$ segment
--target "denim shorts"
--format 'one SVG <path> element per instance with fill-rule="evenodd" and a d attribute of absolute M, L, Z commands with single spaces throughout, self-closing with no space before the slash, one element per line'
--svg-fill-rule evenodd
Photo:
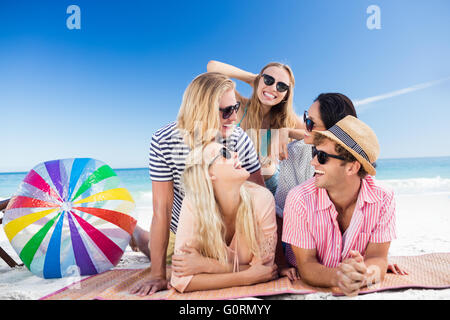
<path fill-rule="evenodd" d="M 268 188 L 274 196 L 278 185 L 279 175 L 280 170 L 279 166 L 278 166 L 275 172 L 269 179 L 265 180 L 266 189 L 267 188 Z"/>

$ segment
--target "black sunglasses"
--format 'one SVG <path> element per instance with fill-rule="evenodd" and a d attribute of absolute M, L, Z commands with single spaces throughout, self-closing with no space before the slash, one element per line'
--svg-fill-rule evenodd
<path fill-rule="evenodd" d="M 335 158 L 341 160 L 347 160 L 341 156 L 329 154 L 323 151 L 319 150 L 317 150 L 316 146 L 313 146 L 312 149 L 312 156 L 313 160 L 316 155 L 317 155 L 317 159 L 319 163 L 319 164 L 323 165 L 324 164 L 328 161 L 329 157 Z"/>
<path fill-rule="evenodd" d="M 281 93 L 286 91 L 289 89 L 289 85 L 288 85 L 283 82 L 277 82 L 276 85 L 276 90 Z M 271 76 L 266 74 L 262 74 L 264 82 L 267 86 L 270 86 L 274 84 L 275 83 L 275 79 Z"/>
<path fill-rule="evenodd" d="M 227 119 L 231 116 L 234 111 L 237 113 L 240 107 L 240 102 L 238 102 L 234 105 L 233 105 L 223 108 L 219 108 L 219 109 L 222 113 L 222 115 L 223 119 Z"/>
<path fill-rule="evenodd" d="M 305 124 L 306 130 L 310 132 L 312 131 L 315 123 L 314 122 L 314 121 L 309 118 L 308 113 L 306 110 L 304 111 L 303 120 Z"/>
<path fill-rule="evenodd" d="M 221 156 L 226 159 L 231 159 L 232 156 L 230 151 L 225 147 L 222 147 L 222 148 L 218 155 L 215 156 L 209 164 L 210 167 L 216 160 L 218 158 Z"/>

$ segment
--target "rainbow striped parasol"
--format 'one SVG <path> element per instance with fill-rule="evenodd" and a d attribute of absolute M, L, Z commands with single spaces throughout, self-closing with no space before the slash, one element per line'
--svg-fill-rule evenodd
<path fill-rule="evenodd" d="M 109 166 L 98 160 L 87 158 L 77 158 L 50 161 L 39 164 L 28 173 L 21 184 L 18 191 L 11 199 L 4 214 L 3 222 L 6 235 L 26 267 L 34 274 L 46 278 L 57 278 L 73 275 L 75 265 L 80 276 L 100 273 L 110 269 L 118 264 L 129 242 L 137 222 L 133 215 L 135 204 L 128 190 L 123 187 L 117 175 Z"/>

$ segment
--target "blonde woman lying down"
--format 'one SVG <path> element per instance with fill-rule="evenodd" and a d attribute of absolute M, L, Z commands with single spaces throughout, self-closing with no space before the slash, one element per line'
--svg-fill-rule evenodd
<path fill-rule="evenodd" d="M 172 270 L 171 285 L 180 292 L 214 289 L 245 285 L 250 285 L 271 280 L 277 277 L 277 268 L 274 262 L 277 234 L 274 199 L 270 192 L 265 188 L 247 181 L 249 173 L 242 168 L 237 154 L 229 150 L 221 144 L 213 142 L 202 148 L 195 149 L 188 155 L 185 172 L 183 176 L 186 194 L 182 207 L 175 245 L 175 253 L 172 260 Z"/>

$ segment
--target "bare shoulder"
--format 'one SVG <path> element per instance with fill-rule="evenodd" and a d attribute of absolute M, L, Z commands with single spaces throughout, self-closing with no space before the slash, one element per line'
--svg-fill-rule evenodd
<path fill-rule="evenodd" d="M 255 183 L 247 181 L 245 184 L 245 186 L 249 191 L 254 199 L 262 199 L 262 198 L 266 199 L 272 197 L 273 199 L 273 196 L 271 192 L 267 188 Z"/>
<path fill-rule="evenodd" d="M 246 182 L 246 186 L 251 195 L 253 204 L 256 211 L 260 213 L 275 211 L 275 202 L 274 197 L 270 191 L 266 188 L 259 185 L 255 183 L 250 182 Z"/>

